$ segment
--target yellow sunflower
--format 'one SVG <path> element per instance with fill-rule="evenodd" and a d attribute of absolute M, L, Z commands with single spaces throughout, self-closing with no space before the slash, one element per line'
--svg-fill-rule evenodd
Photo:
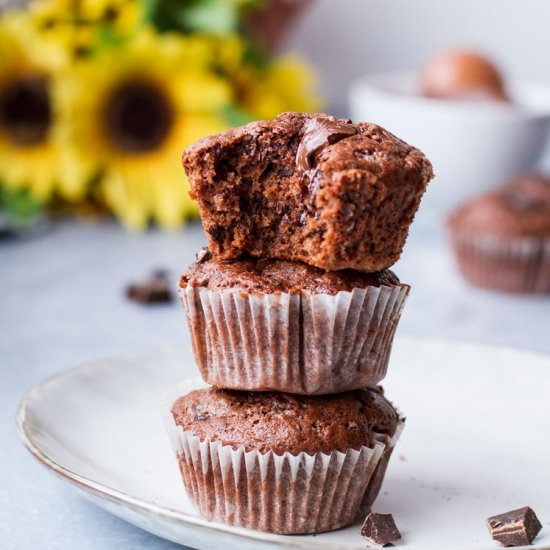
<path fill-rule="evenodd" d="M 313 112 L 319 110 L 323 103 L 313 92 L 315 81 L 315 75 L 312 68 L 298 58 L 291 56 L 277 58 L 266 67 L 259 68 L 243 66 L 242 70 L 238 73 L 236 79 L 238 91 L 237 93 L 239 101 L 253 119 L 269 119 L 284 111 L 296 111 Z"/>
<path fill-rule="evenodd" d="M 65 46 L 69 50 L 78 57 L 89 52 L 100 37 L 102 31 L 107 31 L 119 38 L 124 38 L 132 35 L 142 23 L 144 16 L 143 3 L 138 0 L 36 0 L 29 5 L 29 13 L 34 24 L 43 36 Z"/>
<path fill-rule="evenodd" d="M 167 34 L 160 35 L 144 30 L 122 48 L 105 49 L 98 55 L 81 61 L 64 91 L 64 100 L 74 111 L 72 132 L 75 139 L 89 156 L 95 157 L 102 170 L 100 188 L 107 204 L 126 225 L 135 229 L 143 229 L 151 219 L 166 227 L 177 227 L 186 216 L 195 214 L 195 205 L 188 195 L 184 173 L 179 160 L 185 146 L 203 136 L 221 131 L 227 125 L 219 113 L 231 100 L 231 87 L 211 69 L 212 48 L 208 38 Z"/>
<path fill-rule="evenodd" d="M 28 189 L 32 196 L 40 202 L 45 202 L 56 192 L 68 200 L 80 199 L 85 191 L 87 179 L 86 164 L 81 161 L 76 150 L 70 144 L 63 144 L 59 134 L 64 114 L 55 99 L 54 87 L 52 83 L 52 71 L 58 69 L 64 62 L 63 52 L 41 43 L 24 16 L 18 13 L 3 15 L 0 21 L 0 106 L 0 183 L 11 189 Z"/>

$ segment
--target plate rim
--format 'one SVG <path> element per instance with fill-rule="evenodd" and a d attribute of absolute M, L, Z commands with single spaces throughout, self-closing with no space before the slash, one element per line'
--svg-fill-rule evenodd
<path fill-rule="evenodd" d="M 164 346 L 130 354 L 117 355 L 83 362 L 57 372 L 31 387 L 22 398 L 17 408 L 15 420 L 18 436 L 28 451 L 45 467 L 61 479 L 80 490 L 91 493 L 95 497 L 128 507 L 137 512 L 153 513 L 164 519 L 178 521 L 203 531 L 211 531 L 260 542 L 268 542 L 274 544 L 282 543 L 287 547 L 306 549 L 312 548 L 310 542 L 301 540 L 297 537 L 252 530 L 209 520 L 199 515 L 193 515 L 143 500 L 80 474 L 58 463 L 44 451 L 28 429 L 27 414 L 29 404 L 48 386 L 62 379 L 87 370 L 92 370 L 105 363 L 124 364 L 150 356 L 167 355 L 181 351 L 182 346 L 169 347 Z M 453 346 L 466 346 L 525 354 L 550 361 L 550 355 L 541 351 L 506 345 L 479 342 L 463 339 L 440 338 L 418 335 L 401 335 L 398 340 L 419 341 L 426 343 L 449 344 Z M 316 544 L 320 549 L 335 550 L 346 548 L 339 544 L 317 540 Z M 550 550 L 550 545 L 537 547 L 533 545 L 519 548 L 532 548 L 536 550 Z M 488 546 L 478 550 L 494 550 L 494 546 Z"/>
<path fill-rule="evenodd" d="M 27 429 L 27 411 L 29 403 L 47 386 L 69 376 L 74 375 L 86 370 L 92 370 L 100 365 L 108 362 L 121 364 L 144 357 L 171 353 L 166 348 L 159 348 L 152 351 L 118 356 L 85 362 L 63 370 L 45 379 L 34 386 L 24 395 L 17 408 L 16 417 L 16 425 L 19 438 L 30 453 L 45 467 L 59 478 L 80 490 L 91 493 L 98 498 L 129 507 L 134 510 L 142 512 L 153 513 L 167 520 L 178 521 L 204 531 L 216 531 L 220 533 L 264 543 L 278 544 L 283 543 L 287 546 L 306 550 L 312 547 L 309 543 L 298 538 L 266 532 L 252 530 L 209 520 L 199 515 L 193 515 L 143 500 L 77 473 L 59 463 L 48 455 Z M 320 550 L 340 550 L 347 547 L 333 543 L 318 541 Z M 172 349 L 176 351 L 176 346 Z"/>

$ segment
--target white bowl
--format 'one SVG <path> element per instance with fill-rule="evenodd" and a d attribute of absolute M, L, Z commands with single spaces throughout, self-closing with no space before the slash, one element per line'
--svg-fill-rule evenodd
<path fill-rule="evenodd" d="M 409 73 L 380 73 L 357 80 L 351 87 L 349 97 L 353 121 L 376 122 L 405 141 L 421 149 L 432 162 L 436 176 L 424 201 L 440 210 L 446 210 L 462 201 L 502 182 L 508 178 L 533 168 L 545 149 L 550 125 L 550 87 L 529 82 L 511 82 L 507 87 L 514 104 L 501 104 L 494 102 L 471 102 L 424 98 L 417 91 L 417 75 Z"/>

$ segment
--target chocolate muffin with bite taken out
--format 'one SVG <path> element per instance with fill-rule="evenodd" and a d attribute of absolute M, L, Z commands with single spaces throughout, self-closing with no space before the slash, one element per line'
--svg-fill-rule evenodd
<path fill-rule="evenodd" d="M 259 121 L 201 139 L 187 148 L 182 160 L 190 183 L 190 194 L 198 203 L 203 224 L 213 256 L 220 260 L 240 258 L 244 255 L 302 262 L 330 271 L 346 269 L 375 272 L 389 267 L 398 260 L 420 201 L 428 183 L 433 176 L 431 164 L 421 152 L 375 124 L 356 123 L 322 114 L 284 113 L 271 121 Z"/>

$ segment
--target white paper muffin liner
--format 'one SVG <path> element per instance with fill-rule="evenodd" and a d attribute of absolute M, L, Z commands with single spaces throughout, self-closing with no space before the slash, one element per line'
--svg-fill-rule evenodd
<path fill-rule="evenodd" d="M 335 295 L 315 294 L 304 291 L 300 294 L 279 293 L 267 294 L 254 294 L 232 289 L 212 291 L 204 287 L 180 287 L 180 293 L 192 338 L 194 352 L 202 377 L 209 383 L 223 388 L 263 391 L 271 390 L 301 394 L 326 394 L 358 389 L 377 384 L 386 374 L 394 334 L 410 287 L 406 285 L 371 287 L 339 292 Z"/>
<path fill-rule="evenodd" d="M 201 514 L 211 520 L 219 521 L 252 529 L 282 534 L 309 534 L 334 530 L 354 522 L 358 515 L 366 513 L 379 491 L 389 458 L 403 428 L 405 420 L 401 420 L 393 437 L 375 434 L 376 446 L 340 452 L 293 455 L 287 452 L 281 455 L 271 452 L 245 451 L 243 447 L 236 448 L 207 439 L 202 441 L 192 433 L 175 424 L 170 410 L 176 398 L 205 385 L 194 379 L 185 382 L 164 398 L 163 413 L 167 431 L 177 458 L 184 484 L 190 499 Z"/>
<path fill-rule="evenodd" d="M 510 292 L 523 293 L 545 293 L 550 292 L 550 239 L 525 237 L 515 238 L 500 238 L 496 236 L 473 236 L 465 234 L 455 233 L 452 237 L 453 246 L 459 269 L 465 278 L 474 285 L 486 288 Z"/>

